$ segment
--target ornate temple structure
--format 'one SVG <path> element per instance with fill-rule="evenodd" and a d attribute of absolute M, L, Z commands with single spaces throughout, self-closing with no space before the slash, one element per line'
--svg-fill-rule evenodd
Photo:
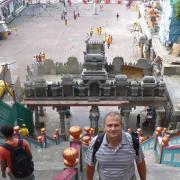
<path fill-rule="evenodd" d="M 60 115 L 61 128 L 61 132 L 65 134 L 64 111 L 72 106 L 92 106 L 89 117 L 91 122 L 91 126 L 97 130 L 98 126 L 99 112 L 98 106 L 118 106 L 124 117 L 125 129 L 127 128 L 129 115 L 133 107 L 138 106 L 152 106 L 158 109 L 164 107 L 167 102 L 167 97 L 165 92 L 166 88 L 162 78 L 157 78 L 152 75 L 152 68 L 148 61 L 141 59 L 135 64 L 129 64 L 129 65 L 133 74 L 133 67 L 140 69 L 142 69 L 143 77 L 137 80 L 136 78 L 132 79 L 128 78 L 127 74 L 121 74 L 123 68 L 128 65 L 123 63 L 123 58 L 119 57 L 115 57 L 112 64 L 108 64 L 105 56 L 104 41 L 101 39 L 92 38 L 86 41 L 86 50 L 84 53 L 84 60 L 83 67 L 76 61 L 72 60 L 71 62 L 60 66 L 59 64 L 54 64 L 52 60 L 46 60 L 41 63 L 35 65 L 33 70 L 28 67 L 27 81 L 25 84 L 25 95 L 24 102 L 31 110 L 35 110 L 36 124 L 38 126 L 38 108 L 41 112 L 44 106 L 51 106 L 57 109 Z M 63 69 L 67 64 L 71 67 L 68 74 L 62 74 L 59 69 Z M 161 121 L 162 117 L 157 122 L 156 119 L 152 120 L 152 126 L 158 125 L 162 125 L 162 123 L 167 123 Z M 76 73 L 72 74 L 71 70 L 75 69 L 77 69 Z M 160 116 L 164 116 L 163 112 Z M 72 62 L 74 66 L 70 65 Z M 47 68 L 49 72 L 47 74 Z M 81 71 L 81 73 L 77 73 Z"/>

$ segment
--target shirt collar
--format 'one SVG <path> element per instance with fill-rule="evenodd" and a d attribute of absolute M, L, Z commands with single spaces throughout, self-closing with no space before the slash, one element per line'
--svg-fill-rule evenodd
<path fill-rule="evenodd" d="M 124 131 L 122 131 L 122 138 L 120 144 L 127 144 L 127 139 Z M 107 145 L 108 145 L 107 138 L 106 134 L 105 134 L 103 139 L 102 144 Z"/>

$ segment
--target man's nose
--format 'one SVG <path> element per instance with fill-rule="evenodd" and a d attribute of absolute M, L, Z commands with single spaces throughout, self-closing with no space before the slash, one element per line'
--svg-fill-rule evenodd
<path fill-rule="evenodd" d="M 116 126 L 112 125 L 111 129 L 113 130 L 116 129 Z"/>

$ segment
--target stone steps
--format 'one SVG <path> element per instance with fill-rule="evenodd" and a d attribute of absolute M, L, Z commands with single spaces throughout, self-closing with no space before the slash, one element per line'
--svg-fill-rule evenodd
<path fill-rule="evenodd" d="M 41 180 L 51 180 L 62 171 L 63 171 L 64 166 L 62 154 L 64 148 L 69 147 L 69 142 L 62 142 L 62 144 L 58 145 L 53 145 L 48 148 L 44 149 L 35 149 L 37 148 L 32 149 L 33 154 L 33 158 L 35 166 L 35 171 L 34 173 L 36 177 L 36 179 Z M 180 179 L 180 172 L 178 167 L 172 167 L 165 165 L 161 164 L 157 164 L 154 152 L 153 150 L 146 150 L 145 153 L 145 157 L 147 168 L 147 179 L 150 180 L 159 180 L 163 177 L 163 180 L 175 180 Z M 98 180 L 98 174 L 96 169 L 94 180 Z M 86 180 L 85 176 L 80 180 Z M 138 176 L 138 174 L 137 176 L 137 180 L 140 180 Z M 137 174 L 137 170 L 136 169 L 136 174 Z"/>
<path fill-rule="evenodd" d="M 31 150 L 33 155 L 33 159 L 35 168 L 34 174 L 35 174 L 36 179 L 41 180 L 51 180 L 58 174 L 63 170 L 64 166 L 62 153 L 65 148 L 68 147 L 69 147 L 69 142 L 62 142 L 61 144 L 57 145 L 51 145 L 50 147 L 42 149 L 43 148 L 36 148 L 32 147 Z"/>
<path fill-rule="evenodd" d="M 175 180 L 180 179 L 180 172 L 178 167 L 173 167 L 162 164 L 159 164 L 157 163 L 155 155 L 154 150 L 147 150 L 143 153 L 145 154 L 145 158 L 147 169 L 147 179 L 150 180 L 159 180 L 163 178 L 163 180 Z M 137 180 L 140 180 L 138 176 Z M 137 172 L 136 173 L 137 175 Z"/>

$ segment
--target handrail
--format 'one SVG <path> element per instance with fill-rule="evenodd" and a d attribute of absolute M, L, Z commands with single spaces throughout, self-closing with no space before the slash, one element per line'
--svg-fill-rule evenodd
<path fill-rule="evenodd" d="M 176 145 L 178 146 L 172 146 L 163 148 L 161 162 L 161 164 L 166 164 L 172 166 L 180 167 L 180 145 Z"/>
<path fill-rule="evenodd" d="M 165 150 L 174 150 L 179 149 L 180 151 L 180 145 L 170 145 L 172 146 L 164 147 Z"/>
<path fill-rule="evenodd" d="M 150 138 L 146 140 L 141 144 L 142 150 L 146 150 L 153 149 L 154 148 L 155 138 L 153 135 L 151 138 L 150 136 Z"/>
<path fill-rule="evenodd" d="M 69 168 L 65 169 L 65 170 L 60 172 L 57 176 L 52 179 L 54 180 L 74 180 L 77 174 L 77 170 L 76 172 L 75 168 Z"/>
<path fill-rule="evenodd" d="M 180 167 L 180 144 L 178 142 L 180 137 L 178 136 L 176 137 L 178 141 L 176 142 L 178 143 L 174 143 L 170 144 L 171 140 L 175 140 L 174 137 L 169 141 L 169 145 L 164 145 L 162 140 L 163 140 L 161 136 L 156 136 L 156 140 L 155 147 L 156 158 L 157 158 L 159 163 L 162 164 L 166 164 L 172 166 Z"/>

